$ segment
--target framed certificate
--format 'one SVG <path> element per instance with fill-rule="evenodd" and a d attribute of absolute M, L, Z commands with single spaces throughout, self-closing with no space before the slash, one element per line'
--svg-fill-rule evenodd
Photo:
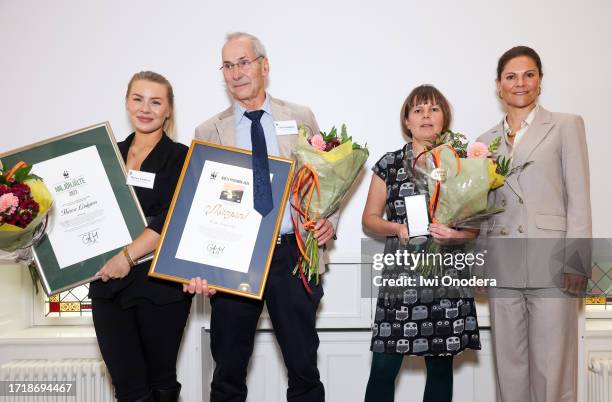
<path fill-rule="evenodd" d="M 143 231 L 146 221 L 132 187 L 126 185 L 126 170 L 109 123 L 105 122 L 2 154 L 0 158 L 6 167 L 22 161 L 34 166 L 32 172 L 42 178 L 53 197 L 53 205 L 50 211 L 46 232 L 33 248 L 33 253 L 43 288 L 48 296 L 97 279 L 93 276 L 119 249 L 128 244 Z"/>
<path fill-rule="evenodd" d="M 294 171 L 294 164 L 292 160 L 276 157 L 269 157 L 269 165 L 274 209 L 263 218 L 253 207 L 252 156 L 251 151 L 193 140 L 176 189 L 149 274 L 154 277 L 188 284 L 190 278 L 199 277 L 207 279 L 210 288 L 225 292 L 257 299 L 262 298 L 267 277 Z"/>

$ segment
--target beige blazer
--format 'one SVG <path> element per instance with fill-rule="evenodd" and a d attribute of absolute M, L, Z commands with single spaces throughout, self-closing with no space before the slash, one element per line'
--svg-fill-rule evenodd
<path fill-rule="evenodd" d="M 506 208 L 504 212 L 491 217 L 486 227 L 487 243 L 486 271 L 488 277 L 497 278 L 497 286 L 522 288 L 562 286 L 563 273 L 573 273 L 590 276 L 590 266 L 591 211 L 588 158 L 584 122 L 580 116 L 560 113 L 552 113 L 540 107 L 532 123 L 515 149 L 511 166 L 518 166 L 529 161 L 534 162 L 520 173 L 509 177 L 505 185 L 491 193 L 490 200 L 496 207 Z M 509 146 L 503 134 L 503 123 L 499 123 L 477 139 L 489 145 L 497 136 L 503 136 L 498 155 L 509 155 Z"/>
<path fill-rule="evenodd" d="M 195 131 L 195 138 L 213 143 L 230 146 L 235 146 L 236 137 L 234 121 L 234 110 L 232 105 L 228 109 L 214 116 L 198 126 Z M 270 101 L 273 117 L 275 121 L 295 120 L 298 125 L 303 124 L 313 133 L 319 133 L 319 128 L 313 113 L 308 107 L 303 106 L 291 103 L 278 99 L 270 97 Z M 298 135 L 283 135 L 277 136 L 278 145 L 281 156 L 290 159 L 294 159 L 293 152 L 296 146 Z M 319 252 L 319 272 L 322 273 L 326 271 L 326 264 L 330 263 L 327 251 L 324 246 Z M 339 212 L 337 211 L 328 218 L 336 231 L 339 216 Z M 306 234 L 300 224 L 300 232 L 305 240 Z"/>

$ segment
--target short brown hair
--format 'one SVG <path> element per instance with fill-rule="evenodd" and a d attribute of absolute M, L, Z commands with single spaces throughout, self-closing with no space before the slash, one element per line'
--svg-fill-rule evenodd
<path fill-rule="evenodd" d="M 442 132 L 448 131 L 452 120 L 452 111 L 449 103 L 442 93 L 432 85 L 426 84 L 425 85 L 421 85 L 413 89 L 405 100 L 401 109 L 400 120 L 402 130 L 408 137 L 412 138 L 412 134 L 406 125 L 405 121 L 408 117 L 411 108 L 426 103 L 436 104 L 441 107 L 444 116 Z"/>
<path fill-rule="evenodd" d="M 169 118 L 164 123 L 164 131 L 170 138 L 174 138 L 175 121 L 174 116 L 174 98 L 173 89 L 169 81 L 163 75 L 150 71 L 141 71 L 134 74 L 128 84 L 126 95 L 126 100 L 128 97 L 132 86 L 135 81 L 143 80 L 163 85 L 166 88 L 168 101 L 171 109 Z"/>
<path fill-rule="evenodd" d="M 506 51 L 499 59 L 497 66 L 497 81 L 501 80 L 501 75 L 507 63 L 511 60 L 518 57 L 527 57 L 533 60 L 537 67 L 540 77 L 543 77 L 542 64 L 540 57 L 537 52 L 533 49 L 527 46 L 516 46 Z"/>

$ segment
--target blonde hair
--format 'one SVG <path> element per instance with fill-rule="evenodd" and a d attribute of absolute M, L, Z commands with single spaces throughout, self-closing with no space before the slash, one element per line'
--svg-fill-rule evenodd
<path fill-rule="evenodd" d="M 173 89 L 169 81 L 163 75 L 150 71 L 141 71 L 134 74 L 128 84 L 126 95 L 127 100 L 134 82 L 142 80 L 160 84 L 166 87 L 168 101 L 170 108 L 170 115 L 165 121 L 163 127 L 164 131 L 170 138 L 174 139 L 175 133 L 175 129 L 174 98 Z"/>

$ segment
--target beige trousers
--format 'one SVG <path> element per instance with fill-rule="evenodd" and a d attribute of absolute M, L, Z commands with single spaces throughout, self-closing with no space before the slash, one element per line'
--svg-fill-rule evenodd
<path fill-rule="evenodd" d="M 557 288 L 524 289 L 504 288 L 489 288 L 489 298 L 498 391 L 497 398 L 498 402 L 577 402 L 578 337 L 578 316 L 580 299 L 567 296 Z"/>

